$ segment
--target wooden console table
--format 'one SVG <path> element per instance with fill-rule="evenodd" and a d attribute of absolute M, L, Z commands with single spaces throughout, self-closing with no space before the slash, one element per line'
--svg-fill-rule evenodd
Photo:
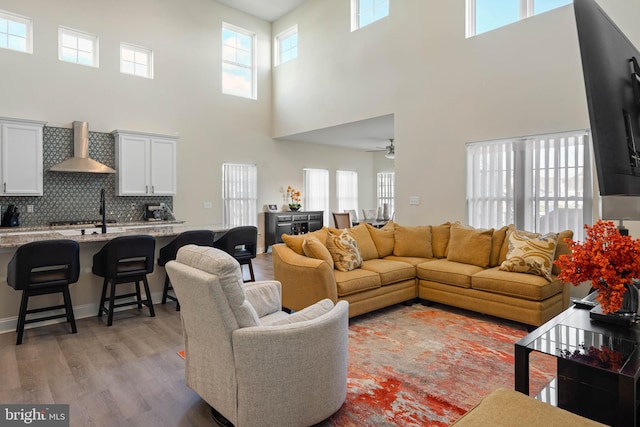
<path fill-rule="evenodd" d="M 300 211 L 296 212 L 265 212 L 265 253 L 270 246 L 277 243 L 282 243 L 281 234 L 287 234 L 294 235 L 303 234 L 321 229 L 323 226 L 323 211 Z"/>

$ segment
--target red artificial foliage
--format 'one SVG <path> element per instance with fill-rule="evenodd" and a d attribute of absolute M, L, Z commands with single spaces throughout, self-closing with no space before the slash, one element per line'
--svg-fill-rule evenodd
<path fill-rule="evenodd" d="M 590 281 L 593 287 L 598 290 L 598 300 L 604 313 L 617 312 L 622 306 L 623 297 L 627 287 L 631 285 L 634 278 L 640 278 L 640 239 L 634 239 L 629 236 L 621 235 L 612 221 L 599 221 L 592 226 L 585 225 L 586 237 L 582 243 L 566 239 L 571 251 L 571 255 L 562 255 L 553 263 L 563 270 L 557 277 L 564 282 L 569 282 L 577 286 L 583 282 Z"/>

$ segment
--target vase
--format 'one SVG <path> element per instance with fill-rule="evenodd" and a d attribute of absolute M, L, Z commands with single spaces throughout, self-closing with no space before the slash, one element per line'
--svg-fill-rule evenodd
<path fill-rule="evenodd" d="M 623 296 L 622 306 L 618 311 L 604 314 L 600 305 L 598 305 L 591 310 L 590 317 L 595 320 L 627 326 L 629 326 L 635 323 L 635 318 L 638 312 L 639 293 L 638 286 L 640 283 L 635 279 L 632 285 L 626 285 L 626 290 Z"/>
<path fill-rule="evenodd" d="M 295 206 L 289 205 L 289 210 L 292 211 L 296 212 L 300 210 L 301 208 L 301 206 Z"/>

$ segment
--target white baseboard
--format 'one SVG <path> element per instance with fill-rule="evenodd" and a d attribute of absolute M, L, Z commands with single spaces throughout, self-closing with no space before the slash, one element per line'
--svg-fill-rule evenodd
<path fill-rule="evenodd" d="M 99 307 L 97 303 L 74 306 L 74 315 L 76 320 L 84 318 L 97 316 L 98 309 Z M 16 331 L 18 317 L 16 316 L 0 319 L 0 334 Z M 53 324 L 66 322 L 66 319 L 62 318 L 25 325 L 25 329 Z M 159 304 L 162 299 L 162 292 L 157 293 L 151 293 L 152 300 L 157 302 L 153 305 Z M 64 314 L 64 309 L 47 312 L 46 315 Z M 129 307 L 121 307 L 114 309 L 115 312 L 133 309 L 134 305 Z M 132 296 L 131 298 L 121 299 L 122 302 L 134 301 L 135 300 Z M 44 314 L 39 315 L 44 316 Z"/>

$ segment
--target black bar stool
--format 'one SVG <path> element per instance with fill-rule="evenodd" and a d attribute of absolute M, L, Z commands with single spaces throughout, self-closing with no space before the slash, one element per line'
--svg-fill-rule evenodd
<path fill-rule="evenodd" d="M 250 281 L 254 282 L 255 278 L 251 260 L 256 257 L 257 245 L 257 239 L 258 231 L 256 226 L 239 226 L 231 229 L 226 232 L 219 238 L 214 241 L 214 247 L 224 251 L 233 256 L 241 265 L 248 265 L 250 274 Z"/>
<path fill-rule="evenodd" d="M 78 281 L 79 273 L 79 244 L 72 240 L 60 239 L 62 240 L 48 240 L 28 243 L 18 247 L 8 266 L 7 277 L 7 283 L 16 290 L 22 290 L 22 297 L 16 330 L 17 334 L 16 346 L 22 344 L 25 324 L 61 318 L 66 318 L 71 325 L 72 334 L 77 332 L 74 314 L 68 286 Z M 29 297 L 54 293 L 63 293 L 64 305 L 57 305 L 27 310 Z M 27 314 L 36 313 L 64 309 L 66 313 L 35 318 L 26 319 Z"/>
<path fill-rule="evenodd" d="M 160 249 L 158 261 L 158 265 L 163 267 L 170 261 L 176 259 L 177 251 L 183 246 L 190 244 L 213 247 L 214 232 L 209 230 L 192 230 L 183 232 L 177 236 L 168 244 Z M 175 295 L 170 295 L 168 292 L 173 289 L 168 274 L 165 273 L 164 289 L 163 291 L 162 304 L 166 304 L 167 298 L 176 302 L 176 311 L 180 311 L 180 305 Z"/>
<path fill-rule="evenodd" d="M 134 235 L 117 237 L 108 242 L 93 258 L 92 273 L 104 278 L 98 317 L 102 317 L 103 312 L 108 312 L 107 326 L 111 326 L 113 322 L 113 314 L 115 308 L 132 305 L 136 305 L 140 310 L 143 304 L 149 308 L 150 316 L 154 317 L 155 313 L 146 275 L 153 272 L 154 264 L 155 237 L 147 235 Z M 117 284 L 135 282 L 135 292 L 115 296 L 115 289 Z M 136 300 L 123 303 L 115 304 L 115 300 L 135 296 Z M 140 281 L 143 282 L 146 298 L 142 300 L 140 289 Z M 110 297 L 106 296 L 109 282 L 110 286 Z M 109 307 L 104 306 L 108 300 Z"/>

